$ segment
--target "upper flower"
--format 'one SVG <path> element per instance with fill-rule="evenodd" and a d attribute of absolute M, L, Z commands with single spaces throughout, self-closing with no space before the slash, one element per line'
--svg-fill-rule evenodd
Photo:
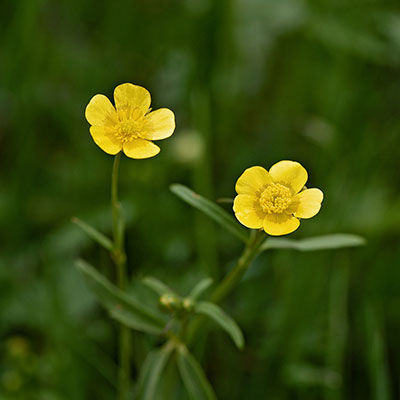
<path fill-rule="evenodd" d="M 248 228 L 257 229 L 263 229 L 266 233 L 276 236 L 288 234 L 296 230 L 300 223 L 299 218 L 310 218 L 317 214 L 320 209 L 324 194 L 318 189 L 303 189 L 308 177 L 307 172 L 300 163 L 292 161 L 280 161 L 270 168 L 269 172 L 262 167 L 256 166 L 245 170 L 236 183 L 236 192 L 239 194 L 235 197 L 233 209 L 238 220 Z"/>
<path fill-rule="evenodd" d="M 129 83 L 125 83 L 116 87 L 114 91 L 115 108 L 107 97 L 99 94 L 94 96 L 86 107 L 85 116 L 87 120 L 91 125 L 90 132 L 96 144 L 106 153 L 114 155 L 122 150 L 129 157 L 137 159 L 149 158 L 159 154 L 160 148 L 151 141 L 168 138 L 173 134 L 175 127 L 175 119 L 174 114 L 171 110 L 164 108 L 151 112 L 150 106 L 151 100 L 150 94 L 145 88 Z"/>

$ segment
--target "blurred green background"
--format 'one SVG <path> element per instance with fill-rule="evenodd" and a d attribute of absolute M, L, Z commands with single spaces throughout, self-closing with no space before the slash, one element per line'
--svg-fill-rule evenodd
<path fill-rule="evenodd" d="M 272 251 L 259 257 L 226 307 L 243 328 L 248 346 L 240 353 L 223 332 L 213 330 L 208 346 L 200 352 L 207 374 L 220 399 L 397 399 L 400 395 L 400 246 L 399 158 L 400 154 L 400 3 L 395 0 L 187 0 L 93 1 L 5 0 L 0 5 L 0 398 L 29 400 L 114 399 L 117 328 L 96 301 L 72 262 L 81 255 L 112 277 L 112 264 L 107 254 L 83 235 L 69 220 L 75 215 L 110 233 L 109 183 L 113 158 L 103 152 L 92 142 L 84 116 L 84 108 L 92 96 L 100 92 L 110 97 L 115 86 L 128 81 L 150 89 L 154 108 L 168 107 L 176 113 L 177 128 L 173 138 L 159 143 L 163 151 L 156 158 L 140 161 L 121 159 L 121 198 L 128 218 L 127 247 L 133 277 L 153 274 L 185 294 L 200 277 L 211 275 L 217 279 L 232 266 L 242 249 L 237 240 L 175 197 L 167 187 L 176 181 L 188 185 L 209 198 L 234 197 L 234 183 L 245 168 L 258 164 L 267 168 L 281 159 L 299 160 L 309 172 L 308 186 L 321 188 L 326 196 L 319 216 L 304 222 L 292 238 L 336 232 L 358 233 L 366 237 L 369 244 L 364 248 L 308 253 Z M 138 334 L 133 366 L 139 367 L 147 350 Z"/>

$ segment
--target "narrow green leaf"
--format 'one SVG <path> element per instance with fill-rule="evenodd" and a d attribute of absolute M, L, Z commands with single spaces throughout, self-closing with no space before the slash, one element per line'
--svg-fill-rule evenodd
<path fill-rule="evenodd" d="M 357 235 L 349 234 L 332 234 L 321 236 L 297 240 L 284 238 L 270 237 L 265 240 L 260 249 L 262 251 L 270 249 L 293 249 L 301 251 L 311 251 L 342 248 L 349 247 L 353 247 L 365 245 L 366 241 L 365 239 Z"/>
<path fill-rule="evenodd" d="M 141 369 L 138 384 L 138 398 L 141 400 L 152 400 L 156 399 L 157 393 L 163 372 L 168 362 L 174 347 L 168 342 L 162 349 L 156 350 L 149 353 Z"/>
<path fill-rule="evenodd" d="M 144 362 L 140 369 L 140 373 L 138 379 L 137 385 L 136 387 L 134 399 L 140 400 L 144 390 L 144 388 L 151 372 L 153 368 L 154 360 L 157 356 L 157 352 L 161 350 L 152 350 L 154 351 L 150 351 L 146 357 Z"/>
<path fill-rule="evenodd" d="M 222 308 L 213 303 L 203 301 L 195 304 L 194 309 L 196 313 L 202 314 L 207 316 L 213 320 L 223 329 L 229 334 L 236 345 L 240 349 L 242 349 L 244 345 L 244 340 L 243 335 L 239 327 L 233 319 L 227 314 L 222 310 Z"/>
<path fill-rule="evenodd" d="M 183 185 L 178 184 L 174 184 L 169 187 L 171 191 L 187 203 L 201 211 L 207 215 L 231 233 L 244 242 L 248 242 L 248 231 L 242 226 L 239 223 L 233 216 L 229 214 L 222 208 L 215 203 L 205 198 Z"/>
<path fill-rule="evenodd" d="M 98 243 L 103 247 L 108 250 L 111 251 L 113 250 L 113 243 L 110 239 L 90 225 L 80 219 L 76 217 L 72 217 L 72 222 L 82 229 L 88 236 Z"/>
<path fill-rule="evenodd" d="M 156 278 L 150 276 L 145 278 L 142 281 L 144 285 L 145 285 L 156 293 L 160 296 L 161 296 L 168 293 L 176 296 L 176 294 L 174 291 L 161 281 Z"/>
<path fill-rule="evenodd" d="M 379 312 L 368 300 L 365 304 L 365 334 L 366 354 L 371 391 L 376 399 L 385 400 L 393 399 L 394 397 L 391 388 L 390 370 L 388 364 L 389 351 L 387 347 L 387 337 L 385 337 L 384 326 L 382 323 L 382 312 Z"/>
<path fill-rule="evenodd" d="M 223 204 L 221 203 L 229 204 L 233 205 L 234 201 L 234 199 L 232 198 L 218 198 L 217 200 L 216 198 L 216 203 Z"/>
<path fill-rule="evenodd" d="M 213 281 L 211 278 L 205 278 L 196 284 L 190 293 L 188 297 L 193 301 L 195 301 L 212 285 Z"/>
<path fill-rule="evenodd" d="M 177 362 L 178 367 L 182 380 L 191 400 L 216 400 L 216 396 L 212 387 L 206 377 L 201 367 L 195 358 L 190 354 L 185 346 L 182 345 L 178 347 Z"/>
<path fill-rule="evenodd" d="M 110 317 L 131 329 L 156 335 L 161 335 L 162 331 L 159 326 L 155 326 L 153 323 L 149 322 L 143 317 L 131 312 L 124 309 L 113 308 L 109 310 Z"/>
<path fill-rule="evenodd" d="M 141 321 L 142 327 L 150 326 L 153 328 L 142 331 L 154 334 L 160 334 L 165 326 L 165 321 L 151 309 L 143 304 L 127 293 L 123 292 L 114 285 L 105 277 L 96 270 L 95 268 L 85 261 L 81 260 L 77 260 L 76 265 L 78 269 L 82 272 L 87 279 L 89 284 L 98 298 L 107 309 L 114 315 L 121 315 L 117 312 L 124 310 L 135 316 L 137 321 Z M 137 323 L 137 327 L 139 327 L 139 323 Z"/>

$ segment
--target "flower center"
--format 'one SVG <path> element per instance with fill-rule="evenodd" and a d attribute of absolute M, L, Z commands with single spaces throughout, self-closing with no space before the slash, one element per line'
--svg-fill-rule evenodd
<path fill-rule="evenodd" d="M 131 108 L 127 109 L 118 111 L 118 118 L 119 122 L 116 126 L 116 132 L 115 136 L 123 142 L 130 142 L 135 139 L 142 137 L 140 134 L 142 130 L 143 120 L 143 116 L 139 114 L 137 109 Z"/>
<path fill-rule="evenodd" d="M 291 192 L 289 188 L 281 184 L 277 183 L 273 183 L 266 188 L 262 193 L 259 200 L 261 206 L 264 212 L 271 213 L 283 213 L 287 209 L 291 202 Z"/>
<path fill-rule="evenodd" d="M 138 125 L 136 121 L 128 120 L 124 121 L 121 121 L 118 125 L 116 131 L 116 137 L 122 141 L 125 142 L 129 142 L 133 140 L 134 139 L 139 137 L 139 132 Z"/>

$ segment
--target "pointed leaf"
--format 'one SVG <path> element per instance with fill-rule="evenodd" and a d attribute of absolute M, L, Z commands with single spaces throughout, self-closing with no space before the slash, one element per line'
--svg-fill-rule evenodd
<path fill-rule="evenodd" d="M 271 249 L 293 249 L 301 251 L 311 251 L 340 248 L 361 246 L 366 244 L 365 239 L 357 235 L 349 234 L 332 234 L 326 235 L 297 240 L 284 238 L 272 237 L 267 238 L 260 248 L 260 251 Z"/>
<path fill-rule="evenodd" d="M 243 335 L 239 327 L 233 319 L 227 314 L 222 310 L 222 308 L 213 303 L 209 302 L 202 301 L 195 304 L 194 309 L 197 313 L 206 315 L 213 320 L 223 329 L 229 334 L 236 345 L 240 349 L 242 349 L 244 345 L 244 340 Z"/>
<path fill-rule="evenodd" d="M 168 362 L 174 347 L 169 343 L 161 349 L 150 352 L 147 357 L 141 369 L 138 385 L 138 398 L 141 400 L 155 400 L 163 372 Z"/>
<path fill-rule="evenodd" d="M 213 281 L 211 278 L 205 278 L 196 284 L 190 293 L 188 297 L 193 301 L 195 301 L 212 285 Z"/>
<path fill-rule="evenodd" d="M 80 219 L 76 217 L 72 217 L 72 222 L 78 226 L 80 228 L 91 238 L 98 243 L 103 247 L 108 250 L 111 251 L 113 250 L 113 243 L 110 239 L 93 227 Z"/>
<path fill-rule="evenodd" d="M 161 350 L 154 350 L 149 352 L 144 361 L 143 365 L 141 366 L 137 384 L 134 398 L 140 400 L 144 390 L 144 388 L 151 372 L 153 368 L 154 363 L 154 359 L 157 357 L 157 353 Z"/>
<path fill-rule="evenodd" d="M 145 285 L 156 293 L 160 296 L 163 296 L 164 294 L 168 294 L 168 293 L 176 296 L 176 294 L 174 291 L 161 281 L 156 278 L 150 276 L 145 278 L 142 281 L 144 285 Z"/>
<path fill-rule="evenodd" d="M 115 307 L 109 310 L 110 317 L 131 329 L 156 335 L 161 335 L 163 332 L 163 328 L 156 326 L 145 318 L 137 314 L 122 308 Z"/>
<path fill-rule="evenodd" d="M 147 307 L 130 295 L 120 290 L 92 266 L 88 263 L 82 260 L 78 260 L 76 263 L 77 267 L 84 275 L 87 279 L 89 284 L 98 298 L 107 309 L 111 312 L 114 310 L 123 310 L 133 314 L 138 321 L 141 321 L 143 327 L 148 326 L 153 327 L 149 330 L 144 330 L 144 332 L 161 334 L 165 325 L 165 321 L 151 309 Z M 118 311 L 114 311 L 114 313 L 118 313 Z"/>
<path fill-rule="evenodd" d="M 207 199 L 196 193 L 187 187 L 179 184 L 174 184 L 170 186 L 171 191 L 187 203 L 201 211 L 207 215 L 231 233 L 244 242 L 248 242 L 248 234 L 246 229 L 242 226 L 239 223 L 233 216 L 229 214 L 222 208 L 215 203 Z"/>
<path fill-rule="evenodd" d="M 223 204 L 221 203 L 232 204 L 233 206 L 234 200 L 233 198 L 232 198 L 218 198 L 217 200 L 216 198 L 216 203 Z"/>
<path fill-rule="evenodd" d="M 185 346 L 181 345 L 178 349 L 177 360 L 178 369 L 182 378 L 182 380 L 191 400 L 216 400 L 216 396 L 212 387 L 206 377 L 201 367 L 195 358 L 190 354 Z"/>

